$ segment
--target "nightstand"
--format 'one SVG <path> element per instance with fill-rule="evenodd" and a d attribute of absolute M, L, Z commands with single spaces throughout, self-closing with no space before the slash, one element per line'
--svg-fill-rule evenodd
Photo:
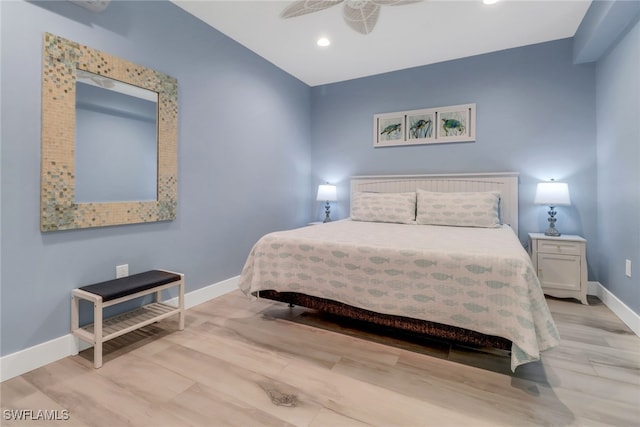
<path fill-rule="evenodd" d="M 576 298 L 583 304 L 588 305 L 586 296 L 587 284 L 586 239 L 576 235 L 547 236 L 542 233 L 529 233 L 529 252 L 544 293 L 551 296 L 562 298 Z"/>

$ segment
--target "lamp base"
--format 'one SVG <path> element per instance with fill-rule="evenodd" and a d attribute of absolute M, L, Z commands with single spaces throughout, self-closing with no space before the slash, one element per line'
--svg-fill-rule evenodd
<path fill-rule="evenodd" d="M 556 237 L 561 236 L 561 234 L 555 227 L 556 218 L 555 217 L 556 213 L 555 208 L 554 206 L 550 206 L 550 210 L 548 212 L 549 216 L 548 220 L 549 224 L 549 228 L 543 233 L 547 236 L 552 236 Z"/>
<path fill-rule="evenodd" d="M 556 237 L 561 236 L 561 233 L 555 228 L 551 228 L 551 227 L 545 231 L 544 234 L 547 236 L 551 236 Z"/>
<path fill-rule="evenodd" d="M 331 222 L 332 221 L 330 217 L 330 205 L 328 201 L 327 200 L 325 207 L 325 213 L 326 215 L 324 220 L 323 223 Z"/>

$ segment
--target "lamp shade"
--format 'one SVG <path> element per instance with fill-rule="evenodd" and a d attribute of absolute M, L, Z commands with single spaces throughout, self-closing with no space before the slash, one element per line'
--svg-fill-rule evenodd
<path fill-rule="evenodd" d="M 551 181 L 552 182 L 546 182 L 538 183 L 537 185 L 534 203 L 539 205 L 556 206 L 566 206 L 571 204 L 569 192 L 567 183 Z"/>
<path fill-rule="evenodd" d="M 337 196 L 336 185 L 323 184 L 319 185 L 317 195 L 317 201 L 337 201 Z"/>

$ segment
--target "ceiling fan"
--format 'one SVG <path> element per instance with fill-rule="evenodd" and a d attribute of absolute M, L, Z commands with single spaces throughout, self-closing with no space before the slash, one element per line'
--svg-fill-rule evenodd
<path fill-rule="evenodd" d="M 343 13 L 343 17 L 346 23 L 354 30 L 362 34 L 367 34 L 373 31 L 379 16 L 381 6 L 389 5 L 390 6 L 403 5 L 423 1 L 421 0 L 318 0 L 298 0 L 284 9 L 281 14 L 281 18 L 290 18 L 317 12 L 339 4 L 344 2 Z"/>

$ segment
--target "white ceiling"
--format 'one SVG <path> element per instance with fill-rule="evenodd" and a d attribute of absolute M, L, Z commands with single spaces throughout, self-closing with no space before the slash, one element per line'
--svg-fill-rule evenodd
<path fill-rule="evenodd" d="M 307 84 L 314 86 L 357 78 L 376 74 L 569 37 L 574 35 L 591 2 L 590 0 L 504 0 L 492 5 L 486 5 L 480 0 L 426 0 L 416 3 L 381 7 L 379 19 L 373 31 L 366 35 L 360 34 L 349 27 L 342 18 L 343 4 L 337 5 L 315 13 L 287 19 L 280 18 L 280 13 L 293 1 L 199 0 L 172 0 L 177 5 Z M 331 39 L 331 46 L 323 48 L 317 46 L 316 41 L 321 35 Z"/>

